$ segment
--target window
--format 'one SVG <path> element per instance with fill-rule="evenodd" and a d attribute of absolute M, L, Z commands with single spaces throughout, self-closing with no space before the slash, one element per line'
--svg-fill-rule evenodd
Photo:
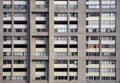
<path fill-rule="evenodd" d="M 100 53 L 98 52 L 86 52 L 86 56 L 100 56 Z"/>
<path fill-rule="evenodd" d="M 55 13 L 55 15 L 54 13 L 55 17 L 67 17 L 67 13 Z"/>
<path fill-rule="evenodd" d="M 3 76 L 3 80 L 11 80 L 11 76 Z"/>
<path fill-rule="evenodd" d="M 110 76 L 102 76 L 102 80 L 116 80 L 116 77 Z"/>
<path fill-rule="evenodd" d="M 16 56 L 26 56 L 27 54 L 27 52 L 14 52 L 13 55 Z"/>
<path fill-rule="evenodd" d="M 69 76 L 69 80 L 77 80 L 78 78 L 78 76 Z"/>
<path fill-rule="evenodd" d="M 89 80 L 100 80 L 100 77 L 98 76 L 87 76 L 86 79 Z"/>
<path fill-rule="evenodd" d="M 115 60 L 105 60 L 101 61 L 101 64 L 115 64 L 116 63 Z"/>
<path fill-rule="evenodd" d="M 86 63 L 86 65 L 93 64 L 99 64 L 99 60 L 87 60 Z"/>
<path fill-rule="evenodd" d="M 28 62 L 25 60 L 14 60 L 14 64 L 26 64 Z"/>
<path fill-rule="evenodd" d="M 38 76 L 34 78 L 37 80 L 46 80 L 47 79 L 46 76 Z"/>
<path fill-rule="evenodd" d="M 11 64 L 11 60 L 3 60 L 3 64 Z"/>
<path fill-rule="evenodd" d="M 89 72 L 99 72 L 101 70 L 98 68 L 87 68 L 86 70 L 87 74 Z"/>
<path fill-rule="evenodd" d="M 59 29 L 54 29 L 54 32 L 68 32 L 67 28 L 57 28 Z"/>
<path fill-rule="evenodd" d="M 12 56 L 12 53 L 10 52 L 3 52 L 3 56 Z"/>
<path fill-rule="evenodd" d="M 37 64 L 47 64 L 47 61 L 45 60 L 38 60 L 34 62 Z"/>
<path fill-rule="evenodd" d="M 14 15 L 16 17 L 26 17 L 28 15 L 26 13 L 20 12 L 15 12 Z"/>
<path fill-rule="evenodd" d="M 13 15 L 9 12 L 4 12 L 4 17 L 11 17 Z"/>
<path fill-rule="evenodd" d="M 94 40 L 99 40 L 99 36 L 87 36 L 86 39 L 87 41 Z"/>
<path fill-rule="evenodd" d="M 47 13 L 36 13 L 36 17 L 46 17 Z"/>
<path fill-rule="evenodd" d="M 26 9 L 27 7 L 27 5 L 14 5 L 14 9 Z"/>
<path fill-rule="evenodd" d="M 12 7 L 12 5 L 10 4 L 4 4 L 3 7 L 5 9 L 11 9 Z"/>
<path fill-rule="evenodd" d="M 36 31 L 39 32 L 46 32 L 46 29 L 44 28 L 37 28 Z"/>
<path fill-rule="evenodd" d="M 115 72 L 117 70 L 114 68 L 103 68 L 102 67 L 101 72 Z"/>
<path fill-rule="evenodd" d="M 67 40 L 67 37 L 65 36 L 56 36 L 55 35 L 54 40 L 64 40 L 62 41 Z"/>
<path fill-rule="evenodd" d="M 16 32 L 22 32 L 22 29 L 16 29 Z"/>
<path fill-rule="evenodd" d="M 55 52 L 54 55 L 57 56 L 67 56 L 69 54 L 66 52 Z"/>
<path fill-rule="evenodd" d="M 11 32 L 13 30 L 10 28 L 4 28 L 3 31 L 6 32 Z"/>
<path fill-rule="evenodd" d="M 67 80 L 67 76 L 54 76 L 54 80 Z"/>
<path fill-rule="evenodd" d="M 27 40 L 27 37 L 25 36 L 16 36 L 15 35 L 14 40 Z"/>
<path fill-rule="evenodd" d="M 10 36 L 5 36 L 3 37 L 4 41 L 9 41 L 13 38 Z"/>
<path fill-rule="evenodd" d="M 13 75 L 12 80 L 26 80 L 28 78 L 25 76 L 14 76 Z"/>
<path fill-rule="evenodd" d="M 46 53 L 47 52 L 36 52 L 36 56 L 47 56 Z"/>
<path fill-rule="evenodd" d="M 117 16 L 116 15 L 116 13 L 106 12 L 102 13 L 102 16 L 109 17 Z"/>
<path fill-rule="evenodd" d="M 71 35 L 70 40 L 75 41 L 77 41 L 77 39 L 78 41 L 77 36 L 72 36 Z"/>
<path fill-rule="evenodd" d="M 102 52 L 102 56 L 116 56 L 116 52 Z"/>
<path fill-rule="evenodd" d="M 69 55 L 72 56 L 78 56 L 78 52 L 69 52 Z"/>
<path fill-rule="evenodd" d="M 67 64 L 69 62 L 66 60 L 56 60 L 55 59 L 54 64 Z"/>
<path fill-rule="evenodd" d="M 70 17 L 76 17 L 77 19 L 78 15 L 77 13 L 76 13 L 70 13 Z"/>
<path fill-rule="evenodd" d="M 104 36 L 100 39 L 107 41 L 108 40 L 112 41 L 110 40 L 115 40 L 117 38 L 114 36 Z"/>
<path fill-rule="evenodd" d="M 86 17 L 99 17 L 100 15 L 100 13 L 88 13 L 87 12 Z"/>
<path fill-rule="evenodd" d="M 116 8 L 116 0 L 102 0 L 102 4 L 101 7 L 103 8 L 107 8 L 111 9 L 112 8 Z"/>
<path fill-rule="evenodd" d="M 46 37 L 41 36 L 37 36 L 36 39 L 37 40 L 46 40 Z"/>
<path fill-rule="evenodd" d="M 79 62 L 76 60 L 70 60 L 70 64 L 77 64 Z"/>

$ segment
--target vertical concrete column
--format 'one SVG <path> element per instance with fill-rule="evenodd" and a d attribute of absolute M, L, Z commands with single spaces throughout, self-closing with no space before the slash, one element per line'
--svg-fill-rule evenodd
<path fill-rule="evenodd" d="M 120 0 L 116 0 L 117 2 L 117 7 L 116 20 L 116 32 L 117 30 L 116 34 L 117 32 L 116 43 L 116 76 L 117 82 L 115 83 L 120 83 L 120 19 L 119 21 L 120 15 Z"/>
<path fill-rule="evenodd" d="M 54 0 L 49 0 L 49 56 L 48 54 L 49 58 L 49 77 L 48 80 L 49 78 L 48 83 L 54 83 Z"/>
<path fill-rule="evenodd" d="M 28 70 L 28 76 L 29 74 L 28 78 L 27 83 L 33 83 L 33 80 L 35 80 L 35 69 L 34 71 L 35 67 L 34 69 L 34 62 L 33 64 L 32 60 L 35 55 L 35 40 L 36 39 L 32 38 L 32 33 L 34 32 L 35 26 L 35 21 L 34 16 L 33 16 L 31 11 L 32 9 L 33 7 L 34 9 L 35 2 L 34 4 L 35 0 L 29 0 L 28 3 L 28 21 L 29 19 L 28 24 L 28 29 L 29 33 L 28 31 L 29 35 L 28 45 L 29 43 L 28 48 L 29 57 L 28 55 L 29 59 Z"/>
<path fill-rule="evenodd" d="M 3 68 L 3 0 L 0 0 L 0 15 L 1 15 L 0 17 L 1 21 L 0 19 L 0 26 L 1 24 L 0 29 L 0 44 L 1 42 L 0 47 L 0 68 Z M 2 73 L 3 73 L 2 69 L 0 69 L 0 82 L 2 83 Z"/>
<path fill-rule="evenodd" d="M 14 11 L 13 13 L 14 9 L 14 0 L 10 0 L 12 1 L 12 6 L 11 19 L 12 19 L 11 22 L 11 28 L 12 32 L 11 37 L 12 38 L 11 41 L 11 49 L 12 57 L 14 57 L 14 49 L 15 51 L 14 46 L 14 35 L 15 31 L 14 26 Z M 13 79 L 13 75 L 14 71 L 13 65 L 14 63 L 13 64 L 14 58 L 12 58 L 11 61 L 11 79 Z M 9 33 L 8 32 L 8 34 L 9 34 Z"/>
<path fill-rule="evenodd" d="M 86 45 L 85 47 L 86 43 L 86 39 L 85 41 L 86 34 L 85 36 L 86 21 L 86 5 L 85 7 L 86 0 L 78 0 L 78 82 L 81 83 L 85 83 L 86 69 L 86 67 L 85 60 L 86 62 L 85 55 L 86 57 L 85 52 L 86 48 L 85 50 Z"/>

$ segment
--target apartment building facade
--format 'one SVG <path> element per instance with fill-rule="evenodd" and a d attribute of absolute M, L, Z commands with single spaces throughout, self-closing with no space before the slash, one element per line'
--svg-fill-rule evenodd
<path fill-rule="evenodd" d="M 119 22 L 120 14 L 120 0 L 0 0 L 0 44 L 0 83 L 120 83 L 120 50 L 119 52 L 120 46 L 120 20 Z"/>

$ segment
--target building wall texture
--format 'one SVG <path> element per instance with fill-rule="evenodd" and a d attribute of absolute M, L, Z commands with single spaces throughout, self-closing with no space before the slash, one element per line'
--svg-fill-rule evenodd
<path fill-rule="evenodd" d="M 119 22 L 120 14 L 120 0 L 0 0 L 0 44 L 0 83 L 120 83 L 120 50 L 119 52 L 120 46 L 120 20 Z"/>

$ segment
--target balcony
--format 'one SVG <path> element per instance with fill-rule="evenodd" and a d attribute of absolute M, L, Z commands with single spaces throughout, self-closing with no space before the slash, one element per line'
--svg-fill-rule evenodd
<path fill-rule="evenodd" d="M 114 48 L 103 48 L 102 47 L 101 52 L 116 52 L 116 49 Z"/>
<path fill-rule="evenodd" d="M 98 0 L 94 1 L 96 0 L 92 1 L 87 1 L 86 4 L 100 4 L 99 0 L 97 1 Z"/>
<path fill-rule="evenodd" d="M 27 40 L 14 40 L 14 44 L 27 44 Z"/>
<path fill-rule="evenodd" d="M 46 17 L 36 17 L 35 20 L 38 21 L 46 21 Z"/>
<path fill-rule="evenodd" d="M 36 1 L 35 3 L 35 7 L 38 8 L 47 8 L 47 4 L 46 1 Z"/>
<path fill-rule="evenodd" d="M 89 40 L 88 39 L 87 44 L 99 44 L 99 40 Z"/>
<path fill-rule="evenodd" d="M 86 25 L 86 28 L 99 28 L 99 25 L 97 24 L 93 24 L 95 25 Z"/>
<path fill-rule="evenodd" d="M 35 8 L 47 8 L 47 5 L 36 5 Z"/>
<path fill-rule="evenodd" d="M 78 7 L 78 5 L 70 5 L 69 8 L 72 9 L 77 9 Z"/>
<path fill-rule="evenodd" d="M 69 67 L 72 68 L 77 68 L 77 64 L 70 64 Z"/>
<path fill-rule="evenodd" d="M 36 40 L 36 44 L 46 44 L 46 41 L 44 40 Z"/>
<path fill-rule="evenodd" d="M 11 21 L 12 20 L 11 17 L 4 17 L 3 20 L 6 21 Z"/>
<path fill-rule="evenodd" d="M 11 76 L 11 72 L 2 72 L 2 75 L 5 76 Z"/>
<path fill-rule="evenodd" d="M 70 21 L 77 21 L 79 19 L 76 17 L 70 17 Z"/>
<path fill-rule="evenodd" d="M 63 4 L 59 5 L 54 5 L 54 8 L 57 9 L 67 9 L 67 5 L 61 5 Z"/>
<path fill-rule="evenodd" d="M 54 68 L 67 68 L 68 67 L 67 64 L 54 64 Z"/>
<path fill-rule="evenodd" d="M 106 25 L 101 25 L 102 28 L 113 28 L 114 29 L 115 28 L 115 24 L 109 25 L 110 24 Z"/>
<path fill-rule="evenodd" d="M 44 24 L 36 24 L 35 27 L 38 28 L 46 28 L 46 25 Z"/>
<path fill-rule="evenodd" d="M 18 25 L 14 24 L 14 28 L 27 28 L 27 25 L 25 24 L 16 24 Z"/>
<path fill-rule="evenodd" d="M 14 17 L 14 21 L 26 21 L 27 19 L 27 17 Z"/>
<path fill-rule="evenodd" d="M 115 40 L 102 40 L 101 44 L 115 44 Z"/>
<path fill-rule="evenodd" d="M 54 1 L 54 8 L 57 9 L 67 9 L 67 7 L 68 1 Z"/>
<path fill-rule="evenodd" d="M 8 9 L 12 8 L 12 1 L 3 1 L 3 7 L 4 9 Z"/>
<path fill-rule="evenodd" d="M 99 64 L 89 64 L 85 66 L 88 68 L 99 68 Z"/>
<path fill-rule="evenodd" d="M 16 5 L 27 5 L 27 1 L 14 1 L 13 3 Z"/>
<path fill-rule="evenodd" d="M 67 17 L 54 17 L 54 21 L 67 21 Z"/>
<path fill-rule="evenodd" d="M 48 67 L 44 64 L 36 64 L 35 67 L 38 68 L 45 68 Z"/>
<path fill-rule="evenodd" d="M 70 5 L 69 4 L 70 9 L 77 9 L 78 3 L 78 1 L 76 0 L 74 1 L 69 1 L 69 3 Z"/>
<path fill-rule="evenodd" d="M 45 76 L 46 74 L 46 72 L 44 71 L 39 72 L 41 71 L 37 72 L 35 72 L 35 76 Z"/>
<path fill-rule="evenodd" d="M 5 64 L 4 63 L 3 68 L 11 68 L 11 64 Z"/>
<path fill-rule="evenodd" d="M 4 23 L 3 28 L 12 28 L 12 25 L 10 24 L 5 24 Z"/>
<path fill-rule="evenodd" d="M 88 48 L 87 47 L 86 52 L 99 52 L 101 50 L 98 48 Z"/>
<path fill-rule="evenodd" d="M 3 4 L 11 4 L 13 2 L 11 1 L 3 1 Z"/>
<path fill-rule="evenodd" d="M 3 41 L 3 44 L 11 44 L 11 40 L 6 40 L 8 41 Z"/>
<path fill-rule="evenodd" d="M 61 40 L 56 41 L 58 40 L 54 40 L 54 44 L 67 44 L 68 43 L 67 40 L 63 40 L 65 41 Z"/>
<path fill-rule="evenodd" d="M 98 22 L 99 18 L 100 17 L 87 17 L 86 20 L 92 20 L 90 21 L 94 20 L 97 20 Z"/>
<path fill-rule="evenodd" d="M 102 63 L 101 68 L 115 68 L 115 64 L 103 64 Z"/>
<path fill-rule="evenodd" d="M 114 1 L 110 0 L 106 1 L 108 0 L 104 1 L 102 1 L 102 4 L 109 4 L 113 5 L 111 4 L 116 4 L 116 0 L 112 0 Z"/>
<path fill-rule="evenodd" d="M 73 40 L 70 40 L 69 43 L 72 44 L 77 44 L 77 41 Z"/>
<path fill-rule="evenodd" d="M 13 68 L 26 68 L 28 66 L 25 64 L 15 64 L 14 63 Z"/>

